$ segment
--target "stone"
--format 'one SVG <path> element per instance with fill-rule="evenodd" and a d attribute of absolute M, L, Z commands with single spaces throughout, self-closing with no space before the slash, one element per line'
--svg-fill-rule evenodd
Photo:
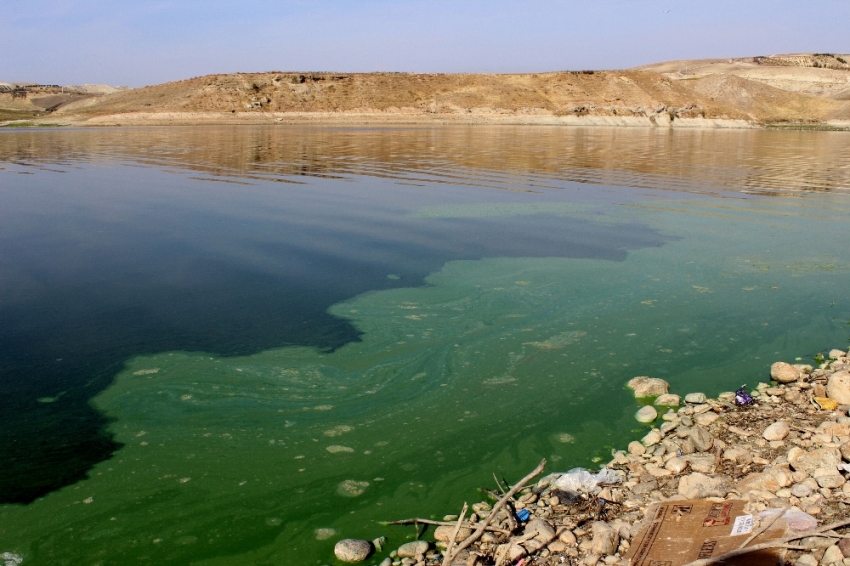
<path fill-rule="evenodd" d="M 791 383 L 797 381 L 800 376 L 799 370 L 790 364 L 783 362 L 777 362 L 771 365 L 770 372 L 771 378 L 778 383 Z"/>
<path fill-rule="evenodd" d="M 631 488 L 632 493 L 636 495 L 645 495 L 650 493 L 658 489 L 658 483 L 655 479 L 647 481 L 642 481 Z"/>
<path fill-rule="evenodd" d="M 827 385 L 827 397 L 834 400 L 840 405 L 850 405 L 850 372 L 846 371 L 839 371 L 834 373 L 829 377 Z"/>
<path fill-rule="evenodd" d="M 640 442 L 636 441 L 631 441 L 628 446 L 628 452 L 633 455 L 643 455 L 646 451 L 646 447 Z M 848 449 L 850 449 L 850 443 L 848 443 Z"/>
<path fill-rule="evenodd" d="M 525 537 L 534 533 L 533 538 L 541 542 L 549 542 L 555 538 L 556 531 L 548 522 L 540 518 L 535 517 L 528 521 L 525 527 L 524 533 Z"/>
<path fill-rule="evenodd" d="M 684 399 L 686 403 L 693 404 L 703 404 L 707 402 L 707 397 L 704 393 L 698 392 L 694 392 L 686 395 Z"/>
<path fill-rule="evenodd" d="M 635 397 L 645 397 L 662 395 L 667 393 L 670 385 L 662 379 L 643 376 L 632 378 L 627 384 L 628 387 L 634 390 Z"/>
<path fill-rule="evenodd" d="M 372 551 L 372 545 L 369 541 L 358 539 L 344 539 L 337 542 L 334 548 L 334 554 L 341 561 L 354 563 L 366 560 Z"/>
<path fill-rule="evenodd" d="M 577 546 L 577 539 L 571 530 L 566 530 L 559 535 L 559 541 L 571 547 Z"/>
<path fill-rule="evenodd" d="M 841 462 L 841 452 L 836 448 L 823 448 L 806 451 L 794 446 L 788 451 L 787 458 L 790 465 L 796 470 L 802 470 L 812 474 L 817 468 L 836 469 Z"/>
<path fill-rule="evenodd" d="M 709 412 L 701 414 L 695 416 L 694 419 L 697 425 L 703 426 L 705 427 L 709 426 L 719 419 L 719 415 L 713 412 Z"/>
<path fill-rule="evenodd" d="M 498 546 L 495 555 L 498 562 L 505 563 L 505 557 L 507 557 L 508 561 L 512 563 L 524 557 L 527 553 L 525 548 L 519 544 L 508 543 Z"/>
<path fill-rule="evenodd" d="M 850 539 L 839 539 L 838 546 L 842 553 L 845 558 L 850 558 Z"/>
<path fill-rule="evenodd" d="M 803 554 L 794 562 L 794 566 L 818 566 L 819 562 L 815 556 L 811 554 Z"/>
<path fill-rule="evenodd" d="M 721 476 L 717 477 L 710 477 L 702 473 L 696 472 L 680 478 L 678 489 L 678 493 L 689 499 L 703 499 L 709 497 L 724 497 L 728 490 L 728 482 L 727 478 Z"/>
<path fill-rule="evenodd" d="M 688 458 L 684 456 L 674 457 L 667 461 L 665 465 L 665 469 L 675 474 L 679 474 L 685 470 L 688 464 Z"/>
<path fill-rule="evenodd" d="M 568 545 L 560 541 L 554 541 L 548 545 L 549 550 L 554 553 L 561 553 L 568 549 Z"/>
<path fill-rule="evenodd" d="M 831 474 L 816 478 L 817 483 L 821 488 L 832 489 L 836 489 L 842 487 L 846 482 L 845 478 L 839 474 Z"/>
<path fill-rule="evenodd" d="M 445 542 L 449 542 L 453 532 L 454 532 L 455 526 L 444 526 L 446 525 L 435 528 L 433 536 L 438 541 Z M 456 537 L 455 542 L 460 542 L 469 537 L 472 533 L 471 529 L 461 526 Z"/>
<path fill-rule="evenodd" d="M 663 438 L 663 436 L 659 430 L 653 430 L 643 437 L 642 441 L 645 446 L 652 446 L 659 443 Z"/>
<path fill-rule="evenodd" d="M 843 554 L 841 550 L 836 543 L 827 548 L 821 561 L 821 564 L 827 565 L 831 565 L 837 563 L 841 563 L 844 558 Z"/>
<path fill-rule="evenodd" d="M 803 484 L 795 484 L 791 489 L 791 495 L 798 498 L 803 498 L 808 497 L 812 494 L 814 490 L 810 486 Z"/>
<path fill-rule="evenodd" d="M 841 423 L 834 421 L 825 421 L 819 425 L 817 429 L 818 433 L 827 434 L 831 436 L 845 436 L 850 435 L 850 424 L 846 423 Z"/>
<path fill-rule="evenodd" d="M 742 493 L 755 490 L 762 490 L 774 493 L 780 489 L 791 486 L 793 482 L 793 476 L 787 465 L 777 465 L 758 473 L 754 473 L 747 476 L 738 483 L 738 490 Z"/>
<path fill-rule="evenodd" d="M 839 449 L 841 455 L 844 460 L 850 462 L 850 442 L 845 442 L 847 443 L 842 444 Z"/>
<path fill-rule="evenodd" d="M 429 543 L 425 541 L 414 541 L 406 543 L 400 546 L 397 551 L 397 556 L 401 558 L 409 557 L 410 558 L 414 558 L 418 555 L 423 555 L 429 550 Z"/>
<path fill-rule="evenodd" d="M 592 553 L 599 556 L 607 556 L 612 555 L 616 552 L 620 539 L 618 531 L 613 528 L 603 521 L 595 521 L 592 526 Z"/>
<path fill-rule="evenodd" d="M 679 395 L 667 393 L 668 394 L 663 394 L 656 398 L 654 404 L 658 406 L 675 407 L 680 405 L 680 397 Z"/>
<path fill-rule="evenodd" d="M 638 410 L 635 417 L 639 422 L 646 424 L 651 423 L 655 421 L 658 415 L 657 411 L 654 407 L 647 405 Z"/>
<path fill-rule="evenodd" d="M 787 422 L 779 421 L 768 426 L 762 434 L 763 438 L 769 441 L 777 441 L 785 439 L 790 432 L 790 427 Z"/>
<path fill-rule="evenodd" d="M 688 456 L 688 460 L 693 471 L 705 473 L 712 473 L 714 470 L 715 456 L 708 454 L 704 455 L 694 455 Z"/>
<path fill-rule="evenodd" d="M 381 566 L 392 566 L 392 558 L 388 557 L 387 557 L 378 565 Z"/>
<path fill-rule="evenodd" d="M 743 448 L 733 447 L 724 451 L 722 457 L 723 459 L 730 460 L 738 464 L 747 464 L 752 462 L 752 455 L 751 451 Z"/>
<path fill-rule="evenodd" d="M 653 467 L 655 468 L 648 468 L 648 473 L 655 477 L 666 477 L 672 475 L 672 472 L 662 468 Z"/>
<path fill-rule="evenodd" d="M 693 444 L 694 448 L 697 452 L 704 452 L 710 450 L 713 444 L 713 438 L 707 429 L 700 426 L 695 426 L 690 430 L 689 438 Z"/>
<path fill-rule="evenodd" d="M 828 359 L 838 359 L 840 358 L 847 357 L 847 352 L 837 349 L 832 349 L 829 353 L 828 357 L 830 358 Z"/>

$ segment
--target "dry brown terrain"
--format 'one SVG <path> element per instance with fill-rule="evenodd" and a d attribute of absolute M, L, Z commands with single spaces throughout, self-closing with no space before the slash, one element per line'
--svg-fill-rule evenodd
<path fill-rule="evenodd" d="M 843 55 L 789 55 L 728 60 L 678 61 L 621 71 L 589 71 L 510 75 L 373 73 L 356 74 L 274 72 L 213 75 L 101 95 L 83 94 L 78 101 L 62 100 L 44 121 L 86 125 L 169 123 L 371 122 L 413 123 L 434 122 L 471 123 L 511 123 L 710 127 L 750 127 L 774 124 L 850 126 L 850 66 Z M 53 103 L 53 98 L 44 96 L 12 101 L 10 93 L 0 93 L 0 108 Z"/>

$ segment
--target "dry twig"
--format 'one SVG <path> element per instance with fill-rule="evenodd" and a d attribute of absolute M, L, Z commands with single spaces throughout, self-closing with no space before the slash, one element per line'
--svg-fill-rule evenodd
<path fill-rule="evenodd" d="M 464 518 L 468 509 L 467 502 L 464 502 L 459 518 L 448 543 L 442 566 L 450 566 L 449 558 L 452 556 L 452 550 L 455 544 L 459 532 Z"/>
<path fill-rule="evenodd" d="M 543 459 L 534 470 L 523 478 L 517 483 L 495 504 L 486 518 L 471 535 L 461 543 L 453 553 L 446 552 L 443 564 L 451 564 L 454 556 L 467 548 L 482 536 L 486 527 L 492 522 L 499 511 L 528 481 L 542 472 L 547 461 Z"/>
<path fill-rule="evenodd" d="M 445 521 L 441 521 L 419 518 L 413 518 L 409 519 L 378 523 L 384 526 L 391 525 L 396 525 L 423 524 L 439 526 L 452 526 L 456 525 L 456 521 L 449 522 Z M 488 526 L 485 530 L 492 532 L 503 534 L 509 534 L 509 530 L 501 529 L 497 527 Z M 474 529 L 478 527 L 480 523 L 475 523 L 467 521 L 462 526 L 467 528 Z"/>

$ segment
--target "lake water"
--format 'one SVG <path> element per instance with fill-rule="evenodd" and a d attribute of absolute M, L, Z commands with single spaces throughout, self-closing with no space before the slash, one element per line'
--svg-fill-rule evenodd
<path fill-rule="evenodd" d="M 821 350 L 847 346 L 850 333 L 850 135 L 841 132 L 679 131 L 521 127 L 348 128 L 271 127 L 5 131 L 0 139 L 0 551 L 18 554 L 26 564 L 172 565 L 331 564 L 337 539 L 388 537 L 390 549 L 413 537 L 412 527 L 381 527 L 379 521 L 457 512 L 464 501 L 480 501 L 479 487 L 493 487 L 493 473 L 513 482 L 547 457 L 549 471 L 595 466 L 645 431 L 633 418 L 637 405 L 623 384 L 636 375 L 662 376 L 678 394 L 700 390 L 712 395 L 766 378 L 771 361 L 810 359 Z"/>

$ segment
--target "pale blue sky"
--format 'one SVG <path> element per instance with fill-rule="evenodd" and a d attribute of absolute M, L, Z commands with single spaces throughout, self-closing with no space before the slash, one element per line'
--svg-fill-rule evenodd
<path fill-rule="evenodd" d="M 31 81 L 53 84 L 107 83 L 140 86 L 213 73 L 281 70 L 326 71 L 513 72 L 622 68 L 671 59 L 747 56 L 806 51 L 850 53 L 850 0 L 590 0 L 316 0 L 310 1 L 232 0 L 0 0 L 0 81 Z"/>

